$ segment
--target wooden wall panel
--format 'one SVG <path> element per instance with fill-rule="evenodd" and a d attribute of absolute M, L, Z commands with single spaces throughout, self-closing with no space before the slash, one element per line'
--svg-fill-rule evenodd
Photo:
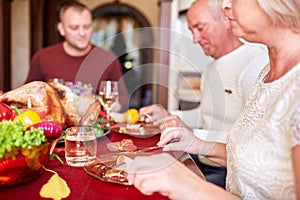
<path fill-rule="evenodd" d="M 11 50 L 10 46 L 11 40 L 11 31 L 10 25 L 11 19 L 10 15 L 11 13 L 10 9 L 11 5 L 11 1 L 9 0 L 0 0 L 0 52 L 0 90 L 5 91 L 6 91 L 10 90 L 11 86 Z"/>
<path fill-rule="evenodd" d="M 164 108 L 168 108 L 168 76 L 169 72 L 168 68 L 169 64 L 169 53 L 171 53 L 167 50 L 170 49 L 170 31 L 167 31 L 170 29 L 171 23 L 171 8 L 172 0 L 161 0 L 159 1 L 160 5 L 160 28 L 162 28 L 159 34 L 159 42 L 160 48 L 158 51 L 158 63 L 163 67 L 160 67 L 157 74 L 158 78 L 158 81 L 160 84 L 157 89 L 157 103 L 158 103 L 164 106 Z"/>

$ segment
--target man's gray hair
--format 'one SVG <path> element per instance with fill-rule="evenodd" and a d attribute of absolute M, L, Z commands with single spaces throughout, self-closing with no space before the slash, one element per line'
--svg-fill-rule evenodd
<path fill-rule="evenodd" d="M 198 2 L 202 1 L 206 1 L 207 4 L 210 12 L 211 12 L 212 16 L 217 20 L 220 20 L 221 19 L 222 7 L 222 0 L 197 0 L 193 2 L 191 6 L 197 3 Z"/>
<path fill-rule="evenodd" d="M 218 20 L 221 18 L 222 8 L 222 0 L 207 0 L 207 4 L 214 18 Z"/>

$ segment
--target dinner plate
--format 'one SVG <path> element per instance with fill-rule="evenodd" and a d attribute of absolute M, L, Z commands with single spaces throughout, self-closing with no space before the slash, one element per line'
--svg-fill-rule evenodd
<path fill-rule="evenodd" d="M 111 153 L 102 155 L 91 161 L 86 162 L 83 168 L 86 173 L 91 176 L 101 181 L 119 184 L 124 185 L 129 185 L 128 181 L 127 176 L 126 166 L 121 166 L 120 160 L 126 160 L 125 164 L 129 165 L 128 160 L 133 159 L 136 156 L 149 156 L 155 154 L 152 152 L 144 152 L 140 153 L 128 152 L 118 152 L 116 153 Z M 182 153 L 176 156 L 178 160 L 184 164 L 188 168 L 204 180 L 206 180 L 205 177 L 188 153 Z M 114 178 L 106 177 L 107 170 L 114 170 L 116 176 Z M 122 158 L 122 156 L 127 158 L 126 159 Z"/>
<path fill-rule="evenodd" d="M 160 133 L 160 129 L 159 127 L 152 124 L 144 123 L 129 124 L 125 123 L 118 123 L 120 124 L 113 125 L 111 128 L 112 131 L 117 132 L 122 134 L 126 134 L 134 137 L 145 138 L 151 137 L 155 135 Z"/>
<path fill-rule="evenodd" d="M 86 173 L 91 176 L 99 180 L 106 182 L 114 183 L 124 185 L 129 185 L 128 181 L 127 176 L 126 166 L 123 166 L 130 163 L 122 162 L 120 164 L 120 160 L 127 160 L 127 162 L 134 158 L 135 156 L 140 155 L 150 155 L 153 153 L 149 152 L 145 152 L 137 154 L 133 152 L 118 152 L 116 153 L 111 153 L 98 156 L 97 157 L 97 158 L 91 161 L 86 162 L 83 168 Z M 106 174 L 110 174 L 114 173 L 115 176 L 109 176 Z"/>

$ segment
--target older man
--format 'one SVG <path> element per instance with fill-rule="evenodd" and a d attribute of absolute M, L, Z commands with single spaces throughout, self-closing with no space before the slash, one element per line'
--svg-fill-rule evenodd
<path fill-rule="evenodd" d="M 194 42 L 199 44 L 207 55 L 213 58 L 212 62 L 208 65 L 202 76 L 203 84 L 200 110 L 187 111 L 182 113 L 182 119 L 175 115 L 172 115 L 160 106 L 156 105 L 146 107 L 139 109 L 142 115 L 150 114 L 155 123 L 165 127 L 170 126 L 184 126 L 190 129 L 184 122 L 186 116 L 192 116 L 197 119 L 197 124 L 193 124 L 193 127 L 198 127 L 202 129 L 193 129 L 194 134 L 202 138 L 212 138 L 212 134 L 215 136 L 213 140 L 225 143 L 227 134 L 239 115 L 242 111 L 250 90 L 254 83 L 260 71 L 268 62 L 267 51 L 260 46 L 242 43 L 233 33 L 230 24 L 221 7 L 222 0 L 197 0 L 192 4 L 187 13 L 187 19 L 189 28 L 192 32 Z M 225 188 L 226 168 L 215 164 L 202 157 L 199 160 L 197 156 L 194 157 L 207 180 Z M 195 117 L 195 112 L 200 113 L 200 118 Z"/>

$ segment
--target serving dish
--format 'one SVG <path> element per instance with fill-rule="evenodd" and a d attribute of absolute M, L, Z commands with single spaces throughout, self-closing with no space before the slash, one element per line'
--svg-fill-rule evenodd
<path fill-rule="evenodd" d="M 121 134 L 126 134 L 135 137 L 142 138 L 146 138 L 151 137 L 160 133 L 160 129 L 159 127 L 152 124 L 146 123 L 140 123 L 132 124 L 124 123 L 120 123 L 112 126 L 111 129 L 112 131 L 117 132 Z"/>
<path fill-rule="evenodd" d="M 13 186 L 25 183 L 30 181 L 38 177 L 45 171 L 42 166 L 44 166 L 48 163 L 50 156 L 50 150 L 51 146 L 50 143 L 44 143 L 31 149 L 18 149 L 12 150 L 19 153 L 13 158 L 4 158 L 0 159 L 0 187 Z M 28 153 L 28 156 L 23 155 Z"/>

